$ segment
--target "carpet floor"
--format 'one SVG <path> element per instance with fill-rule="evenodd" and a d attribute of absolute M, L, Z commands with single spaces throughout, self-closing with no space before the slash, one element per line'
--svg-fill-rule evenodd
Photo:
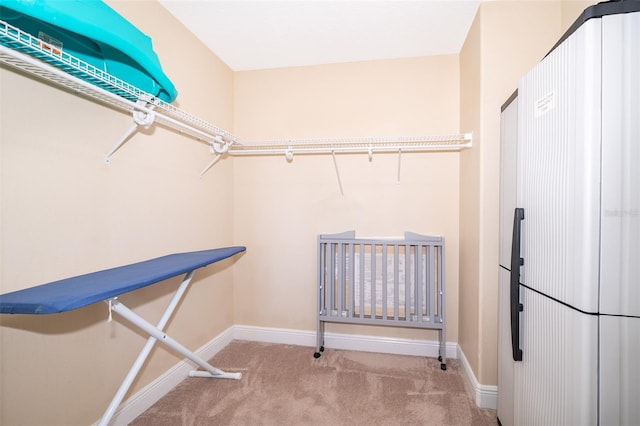
<path fill-rule="evenodd" d="M 447 360 L 447 371 L 441 371 L 439 362 L 432 358 L 328 349 L 317 360 L 313 356 L 314 349 L 309 347 L 241 341 L 233 341 L 209 361 L 216 367 L 227 371 L 244 373 L 241 380 L 188 378 L 132 422 L 132 426 L 193 425 L 422 425 L 497 425 L 496 412 L 492 410 L 478 408 L 465 385 L 462 368 L 457 360 Z"/>

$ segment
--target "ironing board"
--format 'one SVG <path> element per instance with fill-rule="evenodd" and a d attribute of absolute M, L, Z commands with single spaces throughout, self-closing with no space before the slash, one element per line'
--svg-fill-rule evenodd
<path fill-rule="evenodd" d="M 113 311 L 150 335 L 147 341 L 103 416 L 98 425 L 107 425 L 142 367 L 155 343 L 159 340 L 206 371 L 193 371 L 188 374 L 192 377 L 202 377 L 240 379 L 242 373 L 231 373 L 220 370 L 212 366 L 166 334 L 163 330 L 183 296 L 193 276 L 195 270 L 228 258 L 245 251 L 245 247 L 237 246 L 169 255 L 145 261 L 68 278 L 21 290 L 0 295 L 0 314 L 32 314 L 37 315 L 59 313 L 80 308 L 102 301 L 108 304 L 110 316 Z M 186 274 L 157 325 L 153 325 L 128 308 L 117 299 L 119 295 L 157 283 L 182 274 Z"/>

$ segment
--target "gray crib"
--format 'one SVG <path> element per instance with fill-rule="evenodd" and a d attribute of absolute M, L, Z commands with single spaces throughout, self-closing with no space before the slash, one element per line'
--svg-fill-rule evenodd
<path fill-rule="evenodd" d="M 324 331 L 326 322 L 363 324 L 432 329 L 439 330 L 439 358 L 442 370 L 446 370 L 444 305 L 445 301 L 444 258 L 444 241 L 443 237 L 423 236 L 408 231 L 403 239 L 371 238 L 355 238 L 355 231 L 318 236 L 318 314 L 316 351 L 313 356 L 318 358 L 324 350 Z"/>

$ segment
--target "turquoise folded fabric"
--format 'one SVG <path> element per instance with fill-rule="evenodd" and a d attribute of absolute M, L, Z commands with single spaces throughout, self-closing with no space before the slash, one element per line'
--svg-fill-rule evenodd
<path fill-rule="evenodd" d="M 177 97 L 177 91 L 170 79 L 163 71 L 158 57 L 153 49 L 152 40 L 101 0 L 3 0 L 0 4 L 0 19 L 39 39 L 52 46 L 70 54 L 166 102 L 172 102 Z"/>

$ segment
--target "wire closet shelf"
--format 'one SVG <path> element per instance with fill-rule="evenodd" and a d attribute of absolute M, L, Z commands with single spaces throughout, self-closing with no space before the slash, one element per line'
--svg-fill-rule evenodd
<path fill-rule="evenodd" d="M 284 154 L 290 160 L 293 154 L 369 153 L 369 157 L 375 152 L 457 151 L 472 146 L 472 134 L 426 136 L 372 137 L 294 139 L 245 142 L 231 133 L 168 103 L 72 55 L 5 22 L 0 20 L 0 62 L 65 88 L 73 92 L 131 114 L 136 124 L 116 145 L 107 156 L 107 160 L 133 133 L 138 126 L 149 126 L 155 122 L 209 144 L 212 153 L 217 154 L 214 160 L 203 170 L 202 174 L 224 155 L 269 155 Z"/>

